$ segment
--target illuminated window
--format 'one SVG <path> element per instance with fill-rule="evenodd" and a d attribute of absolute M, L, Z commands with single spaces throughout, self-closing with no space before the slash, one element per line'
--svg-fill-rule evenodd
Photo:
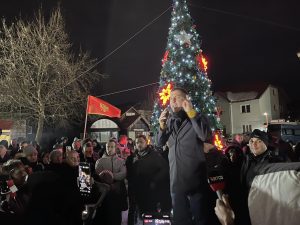
<path fill-rule="evenodd" d="M 246 104 L 248 105 L 241 105 L 241 113 L 250 113 L 250 104 Z"/>

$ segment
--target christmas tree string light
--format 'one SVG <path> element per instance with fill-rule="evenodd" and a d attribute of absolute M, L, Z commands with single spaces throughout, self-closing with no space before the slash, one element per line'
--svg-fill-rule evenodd
<path fill-rule="evenodd" d="M 222 128 L 217 117 L 215 99 L 212 95 L 211 86 L 212 85 L 211 81 L 207 75 L 209 61 L 204 56 L 200 47 L 201 45 L 200 37 L 196 30 L 196 26 L 194 25 L 187 6 L 186 0 L 175 0 L 173 6 L 171 21 L 171 25 L 169 31 L 166 50 L 162 60 L 162 66 L 157 97 L 151 119 L 151 124 L 155 133 L 157 132 L 159 128 L 158 119 L 163 109 L 169 104 L 168 97 L 171 91 L 167 86 L 181 87 L 187 90 L 196 111 L 207 116 L 210 122 L 212 130 L 215 131 L 222 129 Z M 217 142 L 221 141 L 221 136 L 219 136 Z"/>

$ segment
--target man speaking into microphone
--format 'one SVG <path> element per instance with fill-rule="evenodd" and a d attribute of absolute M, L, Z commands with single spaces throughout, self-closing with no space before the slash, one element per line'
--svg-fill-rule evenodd
<path fill-rule="evenodd" d="M 203 225 L 208 224 L 208 216 L 206 204 L 207 202 L 207 177 L 205 159 L 203 148 L 203 144 L 210 130 L 209 124 L 207 118 L 195 111 L 191 102 L 185 89 L 177 87 L 172 90 L 170 96 L 170 108 L 165 109 L 161 114 L 159 118 L 160 129 L 158 135 L 158 146 L 162 147 L 168 142 L 169 151 L 170 177 L 170 185 L 173 210 L 173 225 Z"/>

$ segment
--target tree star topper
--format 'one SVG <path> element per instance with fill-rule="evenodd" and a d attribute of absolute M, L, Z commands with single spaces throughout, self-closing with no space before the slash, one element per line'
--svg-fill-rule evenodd
<path fill-rule="evenodd" d="M 189 34 L 188 35 L 184 29 L 182 32 L 181 30 L 179 35 L 175 35 L 176 42 L 177 40 L 180 44 L 181 45 L 185 44 L 186 43 L 190 46 L 191 44 L 191 40 L 189 39 L 191 39 L 193 35 Z"/>
<path fill-rule="evenodd" d="M 167 86 L 163 87 L 159 93 L 160 99 L 162 103 L 163 107 L 164 106 L 169 102 L 171 90 L 172 90 L 172 85 L 170 82 Z"/>

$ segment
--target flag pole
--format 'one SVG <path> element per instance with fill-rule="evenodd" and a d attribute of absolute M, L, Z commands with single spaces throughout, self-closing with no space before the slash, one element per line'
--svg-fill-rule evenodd
<path fill-rule="evenodd" d="M 84 131 L 83 140 L 85 140 L 86 134 L 87 119 L 88 113 L 87 111 L 88 109 L 89 95 L 88 96 L 87 101 L 86 112 L 85 123 L 84 127 Z"/>

